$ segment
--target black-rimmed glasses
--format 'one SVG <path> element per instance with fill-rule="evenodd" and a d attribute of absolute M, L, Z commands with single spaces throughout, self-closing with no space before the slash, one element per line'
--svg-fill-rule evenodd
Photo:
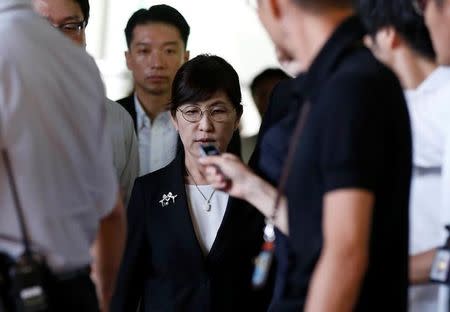
<path fill-rule="evenodd" d="M 53 25 L 52 23 L 52 26 L 56 28 L 62 32 L 68 35 L 76 35 L 80 34 L 82 30 L 86 27 L 86 21 L 82 20 L 84 21 L 77 22 L 73 22 L 65 23 L 58 25 Z"/>
<path fill-rule="evenodd" d="M 223 122 L 228 121 L 232 114 L 233 109 L 228 108 L 223 106 L 217 106 L 206 109 L 202 111 L 199 106 L 189 105 L 188 106 L 181 108 L 176 109 L 180 111 L 184 119 L 189 122 L 194 123 L 198 122 L 202 119 L 203 115 L 207 112 L 209 117 L 214 121 L 219 122 Z"/>

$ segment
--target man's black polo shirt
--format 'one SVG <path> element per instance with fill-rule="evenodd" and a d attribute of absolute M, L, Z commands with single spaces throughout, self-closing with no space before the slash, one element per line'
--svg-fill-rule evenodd
<path fill-rule="evenodd" d="M 289 309 L 302 310 L 306 299 L 309 283 L 323 246 L 322 221 L 323 198 L 326 193 L 337 189 L 356 188 L 368 190 L 375 195 L 370 244 L 369 265 L 356 306 L 356 311 L 407 311 L 408 261 L 408 205 L 411 168 L 411 143 L 408 113 L 400 84 L 392 72 L 375 60 L 371 53 L 362 46 L 363 29 L 358 19 L 350 18 L 339 27 L 325 45 L 311 66 L 298 92 L 298 102 L 310 102 L 311 108 L 300 139 L 286 189 L 286 195 L 288 199 L 291 255 L 282 299 L 274 306 L 274 310 Z M 335 287 L 339 287 L 339 281 L 335 281 Z"/>

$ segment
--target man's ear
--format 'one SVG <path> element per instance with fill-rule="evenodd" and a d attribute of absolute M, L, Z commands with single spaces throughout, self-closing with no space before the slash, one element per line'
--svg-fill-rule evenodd
<path fill-rule="evenodd" d="M 399 40 L 401 40 L 396 30 L 391 26 L 386 26 L 379 30 L 380 34 L 383 38 L 382 38 L 385 44 L 388 48 L 393 49 L 397 47 L 401 41 Z"/>
<path fill-rule="evenodd" d="M 184 62 L 185 62 L 189 61 L 190 57 L 190 51 L 188 50 L 186 50 L 184 54 Z"/>
<path fill-rule="evenodd" d="M 396 30 L 391 27 L 392 28 L 391 32 L 392 32 L 391 36 L 392 36 L 391 42 L 391 46 L 392 48 L 396 48 L 403 44 L 404 42 L 403 38 L 402 38 Z"/>
<path fill-rule="evenodd" d="M 281 1 L 277 0 L 270 0 L 267 2 L 269 2 L 268 4 L 271 14 L 274 18 L 279 19 L 281 15 L 281 10 L 280 3 L 281 5 L 284 0 Z"/>
<path fill-rule="evenodd" d="M 242 113 L 238 115 L 237 116 L 234 126 L 234 130 L 235 132 L 238 128 L 239 129 L 240 122 L 242 115 Z"/>

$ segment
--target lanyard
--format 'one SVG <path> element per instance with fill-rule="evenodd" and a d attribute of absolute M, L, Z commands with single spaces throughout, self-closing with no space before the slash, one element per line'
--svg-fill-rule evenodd
<path fill-rule="evenodd" d="M 300 136 L 304 128 L 310 109 L 310 101 L 305 101 L 299 111 L 299 115 L 297 121 L 293 134 L 290 141 L 287 158 L 283 168 L 279 183 L 277 189 L 277 194 L 274 203 L 273 211 L 271 216 L 265 220 L 265 225 L 263 233 L 264 242 L 260 252 L 255 261 L 255 267 L 252 278 L 252 285 L 256 288 L 260 288 L 264 286 L 266 282 L 270 268 L 272 262 L 275 244 L 275 234 L 274 225 L 282 195 L 284 191 L 287 182 L 299 141 Z"/>

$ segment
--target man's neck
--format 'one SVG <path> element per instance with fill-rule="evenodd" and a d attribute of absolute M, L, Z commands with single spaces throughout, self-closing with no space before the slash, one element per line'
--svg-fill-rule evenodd
<path fill-rule="evenodd" d="M 148 117 L 153 120 L 162 112 L 167 110 L 167 107 L 170 100 L 170 94 L 153 95 L 146 92 L 137 86 L 136 87 L 135 92 L 138 99 L 143 109 Z"/>
<path fill-rule="evenodd" d="M 291 27 L 291 31 L 289 30 L 285 40 L 291 41 L 293 48 L 291 52 L 296 60 L 303 64 L 302 69 L 307 71 L 325 44 L 330 38 L 340 24 L 346 19 L 354 14 L 353 9 L 342 9 L 340 10 L 331 10 L 323 12 L 320 14 L 315 14 L 311 12 L 298 13 L 303 16 L 291 16 L 292 25 L 296 24 L 297 26 Z"/>
<path fill-rule="evenodd" d="M 437 63 L 422 56 L 421 56 L 414 52 L 409 48 L 405 48 L 397 54 L 394 61 L 393 68 L 399 79 L 402 85 L 403 89 L 408 90 L 413 90 L 417 88 L 437 67 Z"/>

